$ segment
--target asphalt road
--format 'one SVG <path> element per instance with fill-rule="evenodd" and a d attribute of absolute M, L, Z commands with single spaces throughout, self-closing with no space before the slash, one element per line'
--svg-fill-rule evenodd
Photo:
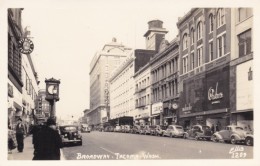
<path fill-rule="evenodd" d="M 82 133 L 83 139 L 83 145 L 79 146 L 75 145 L 64 147 L 63 150 L 64 157 L 68 160 L 127 160 L 136 159 L 140 160 L 143 159 L 147 160 L 156 159 L 253 159 L 253 147 L 247 146 L 242 144 L 238 145 L 234 145 L 226 143 L 216 143 L 209 141 L 202 141 L 190 140 L 179 138 L 159 137 L 155 136 L 124 133 L 104 132 L 94 131 L 90 133 Z"/>

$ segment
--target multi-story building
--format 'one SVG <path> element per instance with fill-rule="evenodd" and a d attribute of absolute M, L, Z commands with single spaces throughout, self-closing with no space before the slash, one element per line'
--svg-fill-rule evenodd
<path fill-rule="evenodd" d="M 135 92 L 134 96 L 135 102 L 135 110 L 134 114 L 135 124 L 139 124 L 143 125 L 146 124 L 150 124 L 151 118 L 150 120 L 151 112 L 151 71 L 150 64 L 148 63 L 143 67 L 141 68 L 135 73 L 133 77 L 135 82 Z"/>
<path fill-rule="evenodd" d="M 23 31 L 21 23 L 22 11 L 24 9 L 18 8 L 14 9 L 8 9 L 8 117 L 12 128 L 14 128 L 18 118 L 22 118 L 26 128 L 28 129 L 29 125 L 32 120 L 32 116 L 30 116 L 35 110 L 35 101 L 38 94 L 38 85 L 39 83 L 32 59 L 30 54 L 24 54 L 20 53 L 18 46 L 18 41 L 24 38 L 28 38 L 30 34 L 28 28 Z"/>
<path fill-rule="evenodd" d="M 254 130 L 253 121 L 253 61 L 253 47 L 252 43 L 253 43 L 252 37 L 253 31 L 253 12 L 252 8 L 233 8 L 232 11 L 232 28 L 233 28 L 231 40 L 232 45 L 231 48 L 230 77 L 230 100 L 231 122 L 232 124 L 236 124 L 243 127 L 247 130 Z"/>
<path fill-rule="evenodd" d="M 192 8 L 186 15 L 179 19 L 177 25 L 179 30 L 180 42 L 180 89 L 181 93 L 180 98 L 180 106 L 179 115 L 180 119 L 179 123 L 186 127 L 195 124 L 206 124 L 212 127 L 218 125 L 219 127 L 228 125 L 230 121 L 230 86 L 229 81 L 230 71 L 230 67 L 229 63 L 231 58 L 231 37 L 232 33 L 231 24 L 231 8 Z"/>
<path fill-rule="evenodd" d="M 90 117 L 91 121 L 90 120 L 91 125 L 97 125 L 106 122 L 108 119 L 110 107 L 109 96 L 110 92 L 109 91 L 109 82 L 108 82 L 111 72 L 120 65 L 123 60 L 124 60 L 131 50 L 131 49 L 117 42 L 115 38 L 113 38 L 112 42 L 108 43 L 109 44 L 104 45 L 103 49 L 95 55 L 91 62 L 90 67 L 90 74 L 89 72 L 90 78 L 90 112 L 88 113 Z"/>
<path fill-rule="evenodd" d="M 163 40 L 161 43 L 159 52 L 152 58 L 150 62 L 151 66 L 152 88 L 152 124 L 156 125 L 160 124 L 161 125 L 166 125 L 173 124 L 177 122 L 177 113 L 179 93 L 178 87 L 179 79 L 178 80 L 179 71 L 178 66 L 179 68 L 179 41 L 178 36 L 169 43 L 167 40 Z"/>
<path fill-rule="evenodd" d="M 111 105 L 111 119 L 114 119 L 126 116 L 133 117 L 136 123 L 144 124 L 149 122 L 150 120 L 151 109 L 149 105 L 148 96 L 150 101 L 151 96 L 149 86 L 149 81 L 146 82 L 147 87 L 141 85 L 139 87 L 135 87 L 135 85 L 138 81 L 138 86 L 141 79 L 141 83 L 146 79 L 151 78 L 149 72 L 149 66 L 148 64 L 152 56 L 158 52 L 161 42 L 164 38 L 166 33 L 168 32 L 163 26 L 163 22 L 159 20 L 153 20 L 148 22 L 148 31 L 144 35 L 146 42 L 146 49 L 137 49 L 133 51 L 122 65 L 116 69 L 110 79 L 110 85 L 111 91 L 110 95 Z M 140 90 L 141 86 L 147 90 L 143 91 Z M 138 100 L 138 102 L 135 101 Z"/>

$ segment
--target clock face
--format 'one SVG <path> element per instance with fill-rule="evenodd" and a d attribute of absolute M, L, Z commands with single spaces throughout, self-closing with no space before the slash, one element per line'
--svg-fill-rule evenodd
<path fill-rule="evenodd" d="M 173 109 L 177 109 L 178 108 L 178 104 L 177 103 L 173 103 L 172 105 Z"/>
<path fill-rule="evenodd" d="M 53 94 L 54 92 L 54 87 L 56 86 L 52 85 L 49 85 L 48 88 L 48 92 L 49 94 Z"/>

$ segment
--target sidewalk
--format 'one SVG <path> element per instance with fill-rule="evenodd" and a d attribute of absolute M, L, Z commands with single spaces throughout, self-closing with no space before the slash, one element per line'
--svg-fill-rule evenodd
<path fill-rule="evenodd" d="M 18 152 L 17 148 L 13 150 L 12 149 L 12 154 L 8 154 L 8 160 L 32 160 L 33 156 L 33 154 L 34 150 L 32 142 L 32 136 L 30 135 L 31 136 L 27 136 L 24 140 L 24 149 L 22 153 L 18 153 Z M 65 160 L 64 155 L 63 157 L 63 152 L 61 149 L 61 160 Z"/>

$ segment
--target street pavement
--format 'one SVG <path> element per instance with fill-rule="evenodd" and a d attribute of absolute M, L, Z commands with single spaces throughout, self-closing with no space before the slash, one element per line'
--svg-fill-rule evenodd
<path fill-rule="evenodd" d="M 24 149 L 22 153 L 18 153 L 18 152 L 17 148 L 13 150 L 11 154 L 8 154 L 8 160 L 32 160 L 33 156 L 34 149 L 33 147 L 32 140 L 32 136 L 30 135 L 28 136 L 24 139 Z M 65 160 L 64 155 L 63 157 L 63 152 L 61 149 L 61 160 Z"/>
<path fill-rule="evenodd" d="M 83 145 L 81 146 L 74 145 L 68 146 L 63 148 L 64 157 L 68 160 L 120 160 L 143 159 L 147 160 L 154 159 L 253 159 L 253 147 L 242 145 L 244 144 L 234 145 L 226 143 L 215 143 L 211 141 L 202 141 L 190 140 L 179 138 L 160 137 L 156 136 L 133 134 L 126 133 L 104 132 L 94 131 L 90 133 L 82 133 L 83 139 Z"/>

